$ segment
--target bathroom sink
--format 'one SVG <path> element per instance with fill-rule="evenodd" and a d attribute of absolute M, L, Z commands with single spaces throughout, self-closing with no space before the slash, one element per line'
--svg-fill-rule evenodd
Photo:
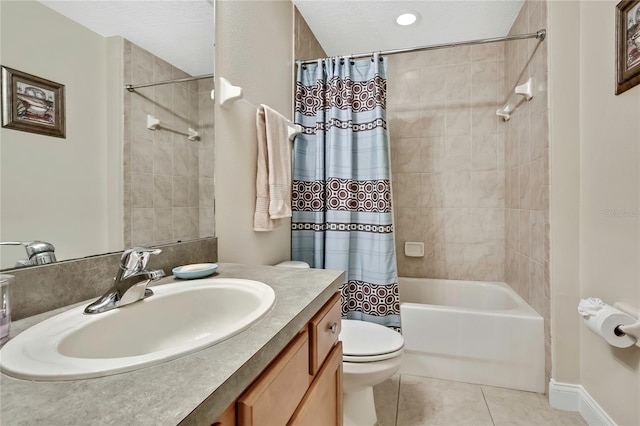
<path fill-rule="evenodd" d="M 268 312 L 275 301 L 274 289 L 263 283 L 250 280 L 226 278 L 203 279 L 153 286 L 154 296 L 104 313 L 89 315 L 84 313 L 85 304 L 46 320 L 28 329 L 11 340 L 0 350 L 0 368 L 5 374 L 22 379 L 51 381 L 56 380 L 69 380 L 98 377 L 134 370 L 180 357 L 220 342 L 245 330 Z"/>

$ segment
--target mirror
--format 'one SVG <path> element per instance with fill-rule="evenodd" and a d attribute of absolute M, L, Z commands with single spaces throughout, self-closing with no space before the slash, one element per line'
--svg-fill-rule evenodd
<path fill-rule="evenodd" d="M 134 2 L 128 1 L 4 1 L 0 2 L 0 64 L 64 86 L 66 138 L 59 138 L 6 128 L 0 129 L 0 241 L 45 241 L 52 244 L 58 261 L 121 250 L 129 246 L 162 244 L 214 235 L 213 196 L 213 78 L 146 87 L 127 92 L 124 84 L 144 84 L 213 73 L 213 4 L 211 0 Z M 21 246 L 0 246 L 0 268 L 7 269 L 26 258 L 26 251 Z M 147 115 L 161 120 L 157 130 L 147 129 Z M 189 57 L 205 58 L 204 64 L 189 63 Z M 205 53 L 193 50 L 204 43 Z M 199 133 L 190 141 L 190 129 Z"/>

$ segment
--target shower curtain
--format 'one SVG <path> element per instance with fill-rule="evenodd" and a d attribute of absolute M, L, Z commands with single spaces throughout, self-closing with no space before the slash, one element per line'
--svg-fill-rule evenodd
<path fill-rule="evenodd" d="M 386 60 L 377 54 L 370 58 L 357 60 L 346 58 L 330 58 L 319 60 L 315 64 L 298 65 L 295 107 L 295 122 L 303 127 L 303 133 L 295 138 L 292 204 L 292 259 L 308 262 L 312 267 L 346 271 L 346 281 L 341 287 L 343 317 L 368 321 L 396 328 L 400 327 L 397 275 L 392 218 L 388 137 L 386 119 Z"/>

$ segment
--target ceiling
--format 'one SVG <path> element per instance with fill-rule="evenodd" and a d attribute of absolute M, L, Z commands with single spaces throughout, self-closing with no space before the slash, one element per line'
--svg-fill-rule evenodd
<path fill-rule="evenodd" d="M 500 37 L 507 35 L 524 2 L 523 0 L 417 0 L 411 1 L 393 0 L 293 0 L 327 54 L 331 56 L 336 56 L 430 45 L 486 38 Z M 396 16 L 408 11 L 418 12 L 420 18 L 414 25 L 403 27 L 395 23 Z"/>
<path fill-rule="evenodd" d="M 522 5 L 525 0 L 330 0 L 293 0 L 328 55 L 333 56 L 403 48 L 503 36 L 508 33 Z M 120 35 L 192 75 L 200 75 L 214 73 L 214 9 L 212 0 L 39 0 L 45 5 L 103 36 Z M 406 11 L 418 12 L 419 16 L 417 23 L 407 28 L 395 24 L 395 17 Z"/>

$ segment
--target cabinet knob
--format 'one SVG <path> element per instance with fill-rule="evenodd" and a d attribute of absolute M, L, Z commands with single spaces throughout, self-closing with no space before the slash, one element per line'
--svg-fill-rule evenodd
<path fill-rule="evenodd" d="M 337 332 L 338 327 L 337 322 L 333 322 L 329 327 L 329 329 L 333 335 L 334 334 Z"/>

